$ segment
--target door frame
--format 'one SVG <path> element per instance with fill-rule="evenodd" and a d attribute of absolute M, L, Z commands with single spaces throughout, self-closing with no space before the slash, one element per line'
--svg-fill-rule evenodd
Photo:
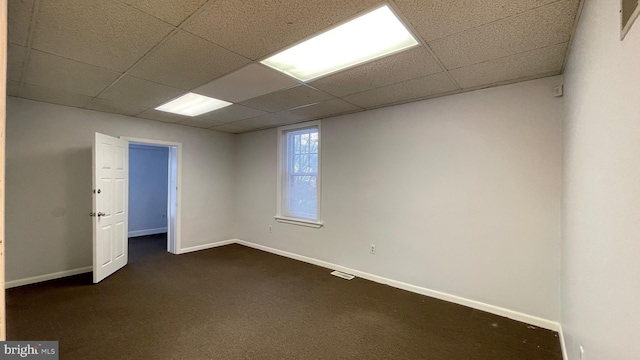
<path fill-rule="evenodd" d="M 172 159 L 175 158 L 176 170 L 176 178 L 173 184 L 171 170 L 169 173 L 169 185 L 168 190 L 176 187 L 175 202 L 175 229 L 171 219 L 171 213 L 169 209 L 167 218 L 168 239 L 167 244 L 167 251 L 173 254 L 179 254 L 181 247 L 181 224 L 182 174 L 182 143 L 176 142 L 152 139 L 124 136 L 120 136 L 120 138 L 134 144 L 166 146 L 170 148 L 169 155 L 169 168 L 171 168 Z M 169 190 L 168 199 L 169 208 L 172 197 Z M 175 148 L 175 153 L 170 149 Z M 170 235 L 173 234 L 173 239 Z"/>

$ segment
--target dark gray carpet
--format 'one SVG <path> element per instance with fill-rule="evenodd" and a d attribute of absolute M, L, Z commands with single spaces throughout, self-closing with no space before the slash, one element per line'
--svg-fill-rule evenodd
<path fill-rule="evenodd" d="M 7 323 L 9 340 L 59 340 L 61 359 L 359 359 L 503 360 L 562 360 L 557 334 L 494 315 L 357 278 L 349 281 L 329 275 L 330 270 L 238 245 L 233 245 L 176 256 L 166 252 L 166 239 L 162 235 L 130 239 L 130 264 L 98 285 L 91 285 L 91 273 L 7 290 Z"/>

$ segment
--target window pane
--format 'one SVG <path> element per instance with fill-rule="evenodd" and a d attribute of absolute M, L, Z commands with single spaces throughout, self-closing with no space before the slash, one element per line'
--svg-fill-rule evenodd
<path fill-rule="evenodd" d="M 300 153 L 301 146 L 300 141 L 300 137 L 299 135 L 295 135 L 293 136 L 294 140 L 294 148 L 293 153 L 298 154 Z"/>
<path fill-rule="evenodd" d="M 318 169 L 318 157 L 317 153 L 315 154 L 310 155 L 310 169 L 312 173 L 317 173 Z"/>
<path fill-rule="evenodd" d="M 291 181 L 287 190 L 288 198 L 288 209 L 287 213 L 296 217 L 300 217 L 313 219 L 317 219 L 317 199 L 316 176 L 292 176 Z"/>
<path fill-rule="evenodd" d="M 318 202 L 317 196 L 318 156 L 318 146 L 319 136 L 317 128 L 310 128 L 308 129 L 295 130 L 286 134 L 285 138 L 287 142 L 285 145 L 286 159 L 285 169 L 286 173 L 283 177 L 283 196 L 282 207 L 283 215 L 290 217 L 317 220 L 318 216 L 317 212 Z"/>

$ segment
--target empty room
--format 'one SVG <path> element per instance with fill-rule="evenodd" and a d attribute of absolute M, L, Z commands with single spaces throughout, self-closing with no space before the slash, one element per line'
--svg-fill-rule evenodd
<path fill-rule="evenodd" d="M 255 0 L 2 0 L 6 67 L 5 128 L 0 133 L 0 161 L 1 259 L 4 281 L 0 319 L 0 356 L 76 359 L 241 359 L 640 360 L 640 28 L 638 0 Z"/>

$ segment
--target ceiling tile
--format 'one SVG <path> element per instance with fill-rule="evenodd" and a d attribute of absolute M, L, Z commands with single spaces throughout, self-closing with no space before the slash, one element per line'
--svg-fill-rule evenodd
<path fill-rule="evenodd" d="M 80 94 L 94 96 L 98 94 L 121 75 L 119 73 L 89 65 L 57 56 L 34 50 L 31 50 L 23 81 L 35 85 L 39 85 L 51 88 L 55 88 Z"/>
<path fill-rule="evenodd" d="M 34 48 L 86 63 L 121 72 L 125 71 L 174 29 L 171 25 L 119 2 L 110 0 L 57 0 L 55 1 L 41 1 L 33 41 Z"/>
<path fill-rule="evenodd" d="M 15 97 L 19 96 L 20 82 L 16 81 L 8 80 L 6 86 L 6 92 L 7 96 L 15 96 Z"/>
<path fill-rule="evenodd" d="M 150 81 L 128 76 L 124 76 L 108 89 L 97 97 L 122 103 L 132 104 L 147 107 L 155 107 L 184 93 L 184 90 L 178 89 L 155 83 Z"/>
<path fill-rule="evenodd" d="M 10 43 L 26 46 L 28 37 L 32 14 L 34 0 L 10 0 L 7 5 L 8 7 L 8 38 Z"/>
<path fill-rule="evenodd" d="M 292 87 L 300 84 L 299 82 L 288 76 L 274 70 L 258 64 L 251 64 L 193 90 L 193 92 L 199 94 L 236 103 L 276 91 Z"/>
<path fill-rule="evenodd" d="M 319 1 L 297 0 L 273 0 L 253 1 L 219 0 L 214 2 L 206 9 L 192 18 L 189 23 L 185 24 L 184 29 L 253 60 L 256 60 L 324 30 L 378 4 L 382 4 L 382 0 L 329 0 Z"/>
<path fill-rule="evenodd" d="M 179 122 L 178 123 L 178 124 L 183 125 L 201 128 L 213 128 L 211 127 L 222 125 L 223 123 L 212 120 L 201 118 L 194 117 L 190 117 L 188 118 L 183 120 Z"/>
<path fill-rule="evenodd" d="M 300 85 L 295 87 L 262 96 L 242 102 L 241 104 L 254 108 L 270 112 L 278 112 L 295 108 L 301 106 L 316 103 L 334 98 L 331 95 L 324 93 L 306 85 Z"/>
<path fill-rule="evenodd" d="M 223 123 L 227 123 L 231 122 L 250 118 L 255 117 L 266 114 L 266 112 L 259 110 L 236 104 L 228 106 L 199 116 L 197 116 L 201 118 L 214 120 Z"/>
<path fill-rule="evenodd" d="M 78 94 L 62 90 L 49 88 L 40 86 L 36 86 L 24 83 L 23 82 L 19 95 L 21 97 L 34 100 L 68 106 L 77 107 L 84 107 L 92 98 L 86 95 Z"/>
<path fill-rule="evenodd" d="M 21 80 L 24 63 L 27 49 L 24 47 L 16 45 L 9 43 L 7 46 L 7 79 L 10 80 L 20 81 Z"/>
<path fill-rule="evenodd" d="M 202 39 L 183 31 L 178 32 L 147 56 L 130 71 L 131 75 L 182 89 L 190 90 L 238 68 L 248 63 L 249 60 Z"/>
<path fill-rule="evenodd" d="M 146 110 L 144 109 L 146 108 L 133 105 L 126 104 L 113 102 L 112 101 L 94 98 L 88 105 L 87 103 L 84 108 L 103 112 L 112 113 L 130 116 L 134 116 L 139 114 Z"/>
<path fill-rule="evenodd" d="M 437 0 L 394 0 L 403 14 L 425 41 L 430 41 L 450 35 L 536 8 L 558 1 L 556 0 L 495 0 L 487 1 L 451 0 L 447 1 Z"/>
<path fill-rule="evenodd" d="M 390 85 L 383 87 L 367 91 L 346 96 L 342 98 L 349 102 L 365 108 L 371 108 L 430 97 L 435 95 L 453 92 L 457 90 L 456 86 L 444 72 L 424 77 Z"/>
<path fill-rule="evenodd" d="M 334 116 L 345 113 L 361 110 L 360 108 L 341 99 L 334 99 L 323 102 L 305 106 L 287 111 L 282 114 L 287 116 L 296 120 L 312 120 L 320 118 L 324 118 Z"/>
<path fill-rule="evenodd" d="M 257 117 L 238 121 L 231 124 L 249 129 L 259 129 L 273 127 L 281 125 L 301 121 L 295 117 L 288 114 L 267 114 Z"/>
<path fill-rule="evenodd" d="M 570 37 L 577 8 L 578 0 L 564 0 L 529 12 L 502 20 L 449 37 L 429 43 L 435 54 L 449 70 L 515 54 L 568 41 Z"/>
<path fill-rule="evenodd" d="M 252 128 L 244 127 L 237 125 L 232 124 L 234 123 L 230 123 L 210 128 L 213 130 L 231 133 L 241 133 L 253 130 Z"/>
<path fill-rule="evenodd" d="M 176 26 L 180 24 L 205 3 L 208 1 L 206 0 L 121 0 L 121 1 L 155 17 Z"/>
<path fill-rule="evenodd" d="M 179 115 L 153 109 L 149 109 L 137 115 L 137 117 L 153 120 L 171 123 L 176 123 L 180 121 L 184 120 L 189 117 L 185 116 Z"/>
<path fill-rule="evenodd" d="M 444 71 L 424 46 L 419 46 L 405 51 L 331 75 L 327 76 L 315 81 L 311 82 L 310 85 L 324 91 L 336 96 L 342 96 L 375 88 L 411 79 L 425 76 Z"/>
<path fill-rule="evenodd" d="M 451 75 L 462 88 L 469 88 L 517 79 L 526 78 L 539 75 L 543 76 L 555 75 L 560 74 L 567 49 L 568 42 L 507 57 L 476 64 L 466 67 L 460 68 L 450 71 Z"/>

